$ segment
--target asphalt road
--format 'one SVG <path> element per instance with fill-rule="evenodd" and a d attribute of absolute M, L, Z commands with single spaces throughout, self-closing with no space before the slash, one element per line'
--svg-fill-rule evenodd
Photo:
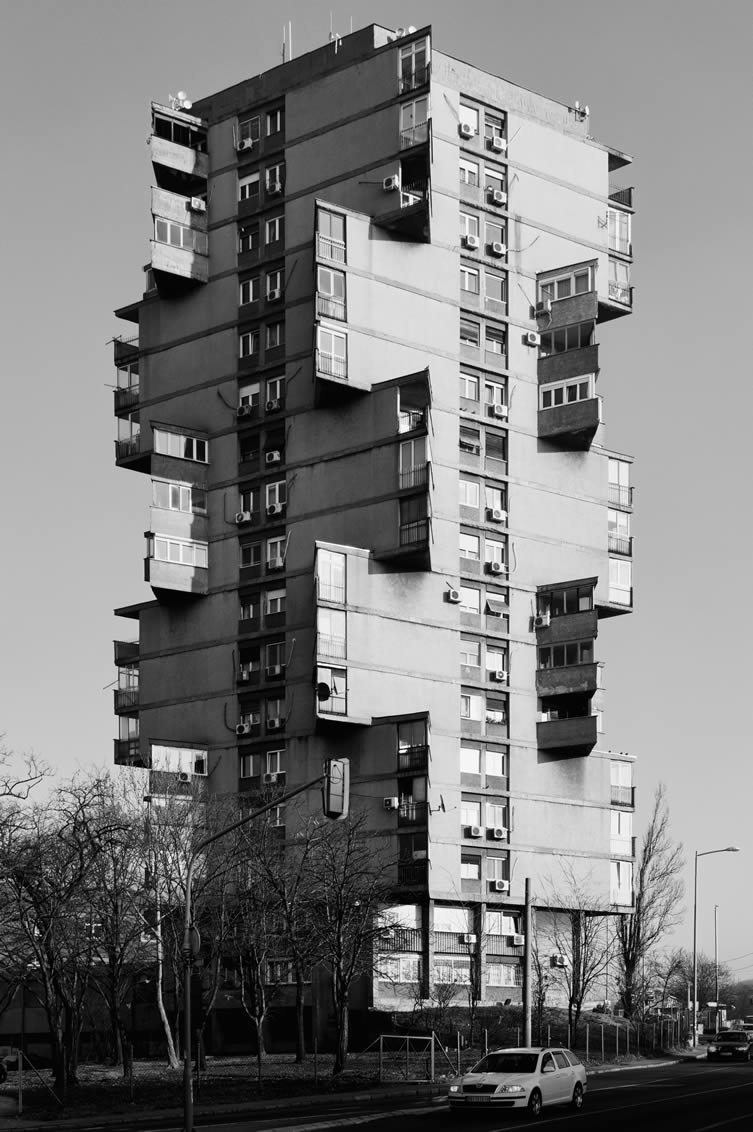
<path fill-rule="evenodd" d="M 753 1065 L 708 1065 L 705 1061 L 590 1076 L 586 1101 L 580 1114 L 564 1109 L 546 1109 L 539 1124 L 553 1132 L 580 1127 L 585 1132 L 630 1130 L 676 1132 L 750 1132 L 753 1127 Z M 421 1101 L 411 1104 L 399 1101 L 390 1105 L 367 1107 L 348 1104 L 287 1117 L 246 1119 L 232 1123 L 197 1121 L 197 1132 L 281 1132 L 322 1132 L 326 1129 L 367 1128 L 376 1132 L 389 1129 L 393 1132 L 466 1132 L 470 1128 L 483 1132 L 528 1128 L 532 1123 L 525 1114 L 450 1112 L 445 1101 Z"/>

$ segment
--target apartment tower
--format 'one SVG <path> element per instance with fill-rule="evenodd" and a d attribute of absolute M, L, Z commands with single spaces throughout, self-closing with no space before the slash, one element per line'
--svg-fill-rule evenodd
<path fill-rule="evenodd" d="M 632 761 L 604 749 L 599 628 L 632 608 L 631 458 L 606 448 L 599 389 L 601 324 L 630 313 L 632 190 L 610 181 L 631 159 L 591 137 L 588 109 L 552 101 L 437 51 L 430 28 L 393 30 L 371 25 L 191 105 L 181 96 L 152 106 L 153 234 L 143 296 L 115 313 L 135 327 L 115 340 L 117 464 L 150 477 L 153 495 L 144 566 L 151 599 L 116 611 L 138 622 L 138 641 L 116 641 L 116 763 L 149 768 L 153 788 L 189 789 L 197 776 L 209 791 L 267 798 L 318 776 L 326 756 L 349 757 L 354 791 L 378 846 L 392 859 L 395 930 L 384 940 L 383 972 L 368 990 L 369 1006 L 400 1004 L 400 986 L 475 975 L 482 1001 L 520 998 L 524 879 L 536 895 L 571 880 L 593 894 L 594 908 L 623 911 L 632 905 Z M 283 839 L 294 833 L 292 806 L 272 815 Z"/>

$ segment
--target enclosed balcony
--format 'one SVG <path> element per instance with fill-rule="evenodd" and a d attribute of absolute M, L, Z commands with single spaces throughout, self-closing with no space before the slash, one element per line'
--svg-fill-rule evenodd
<path fill-rule="evenodd" d="M 631 808 L 635 808 L 635 787 L 611 783 L 610 796 L 611 805 Z"/>
<path fill-rule="evenodd" d="M 155 177 L 160 187 L 188 196 L 193 196 L 205 191 L 209 167 L 207 153 L 207 127 L 203 120 L 183 110 L 152 103 L 152 135 L 149 140 Z"/>
<path fill-rule="evenodd" d="M 399 827 L 421 825 L 425 825 L 428 819 L 428 804 L 424 802 L 401 801 L 397 813 L 397 823 Z"/>
<path fill-rule="evenodd" d="M 429 756 L 429 750 L 427 745 L 417 745 L 419 746 L 403 747 L 398 749 L 397 766 L 398 772 L 420 772 L 428 770 Z"/>
<path fill-rule="evenodd" d="M 428 881 L 428 860 L 399 860 L 397 868 L 397 885 L 400 889 L 417 890 L 422 890 L 426 888 Z"/>
<path fill-rule="evenodd" d="M 159 598 L 163 590 L 188 595 L 200 595 L 208 593 L 208 552 L 206 543 L 160 535 L 147 532 L 147 555 L 145 559 L 145 578 Z"/>
<path fill-rule="evenodd" d="M 408 128 L 401 139 L 401 153 L 399 171 L 385 178 L 383 186 L 387 199 L 385 207 L 373 216 L 374 223 L 403 239 L 418 242 L 430 242 L 431 200 L 430 160 L 431 140 L 431 121 Z M 415 145 L 415 148 L 405 149 L 408 144 Z M 426 139 L 422 141 L 423 131 L 426 131 Z"/>
<path fill-rule="evenodd" d="M 126 665 L 138 662 L 139 656 L 139 641 L 119 641 L 117 640 L 113 642 L 114 646 L 114 663 L 117 665 Z"/>
<path fill-rule="evenodd" d="M 114 739 L 114 760 L 115 764 L 121 766 L 144 767 L 147 765 L 141 755 L 139 738 Z"/>
<path fill-rule="evenodd" d="M 346 331 L 323 325 L 317 325 L 316 346 L 314 357 L 314 368 L 316 383 L 316 402 L 319 407 L 334 406 L 371 391 L 371 383 L 360 376 L 349 363 L 348 352 L 348 339 Z"/>
<path fill-rule="evenodd" d="M 539 384 L 546 385 L 585 375 L 599 375 L 599 346 L 595 343 L 569 346 L 559 350 L 559 339 L 555 338 L 553 352 L 547 352 L 539 358 L 537 367 Z M 542 334 L 542 349 L 546 349 L 545 335 Z M 561 332 L 564 337 L 566 328 Z"/>
<path fill-rule="evenodd" d="M 602 665 L 596 662 L 573 664 L 536 669 L 536 693 L 543 697 L 568 695 L 578 693 L 591 696 L 601 687 L 601 671 Z M 564 649 L 565 645 L 557 647 Z"/>
<path fill-rule="evenodd" d="M 588 755 L 597 744 L 597 717 L 589 715 L 559 718 L 553 718 L 551 713 L 543 713 L 537 725 L 537 744 L 540 749 L 558 754 L 576 757 Z"/>
<path fill-rule="evenodd" d="M 538 411 L 538 433 L 539 439 L 551 441 L 568 450 L 581 451 L 589 451 L 595 435 L 602 421 L 602 399 L 598 395 L 579 400 L 554 405 Z"/>

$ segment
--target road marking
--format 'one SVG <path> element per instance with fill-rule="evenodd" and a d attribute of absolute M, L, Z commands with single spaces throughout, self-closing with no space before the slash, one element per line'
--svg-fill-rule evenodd
<path fill-rule="evenodd" d="M 436 1107 L 431 1107 L 396 1109 L 357 1116 L 353 1115 L 341 1118 L 335 1117 L 308 1124 L 288 1124 L 287 1127 L 293 1132 L 319 1132 L 323 1128 L 350 1127 L 398 1117 L 436 1113 Z M 256 1132 L 265 1132 L 269 1129 L 279 1128 L 279 1125 L 259 1126 Z M 290 1114 L 287 1119 L 291 1119 Z"/>

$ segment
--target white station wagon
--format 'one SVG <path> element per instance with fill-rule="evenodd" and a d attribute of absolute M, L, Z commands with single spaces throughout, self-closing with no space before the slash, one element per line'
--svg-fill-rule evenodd
<path fill-rule="evenodd" d="M 469 1071 L 450 1085 L 448 1097 L 451 1109 L 490 1108 L 527 1109 L 532 1118 L 538 1117 L 545 1105 L 568 1105 L 578 1111 L 582 1106 L 587 1085 L 585 1068 L 574 1053 L 567 1049 L 559 1048 L 530 1047 L 526 1048 L 508 1048 L 491 1051 Z"/>

